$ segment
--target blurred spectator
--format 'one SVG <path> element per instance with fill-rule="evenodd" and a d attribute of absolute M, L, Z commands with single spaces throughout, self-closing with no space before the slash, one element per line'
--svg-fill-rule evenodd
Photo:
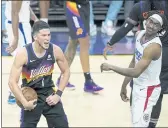
<path fill-rule="evenodd" d="M 5 14 L 6 2 L 4 1 L 2 1 L 2 9 L 1 7 L 2 11 L 1 9 L 2 13 L 1 11 L 2 17 L 1 21 L 2 25 L 1 28 L 2 26 L 1 31 L 1 39 L 2 43 L 1 41 L 2 50 L 1 48 L 2 52 L 1 52 L 3 56 L 8 56 L 9 55 L 5 50 L 9 43 L 8 42 L 8 37 L 5 24 L 6 17 Z"/>
<path fill-rule="evenodd" d="M 40 0 L 39 2 L 40 12 L 40 20 L 42 20 L 48 23 L 48 10 L 50 5 L 50 1 L 47 0 L 45 1 Z"/>
<path fill-rule="evenodd" d="M 102 22 L 101 32 L 111 36 L 112 35 L 113 35 L 115 31 L 114 26 L 114 21 L 115 21 L 120 10 L 123 4 L 123 1 L 121 0 L 117 0 L 119 1 L 111 1 L 106 17 L 105 21 Z M 95 32 L 96 30 L 96 25 L 94 25 L 94 21 L 93 8 L 92 2 L 90 2 L 90 12 L 91 10 L 90 14 L 91 12 L 90 17 L 90 27 L 91 29 L 90 34 L 93 35 L 97 32 Z M 104 3 L 104 1 L 101 1 L 101 3 Z"/>
<path fill-rule="evenodd" d="M 2 38 L 3 36 L 4 35 L 6 34 L 5 19 L 6 21 L 5 12 L 6 2 L 4 1 L 2 1 L 2 14 L 1 12 L 2 16 L 2 20 L 1 18 L 2 26 L 1 30 L 2 34 Z"/>
<path fill-rule="evenodd" d="M 91 0 L 90 2 L 90 35 L 93 36 L 97 35 L 97 27 L 94 23 L 94 18 L 93 9 L 93 5 Z"/>

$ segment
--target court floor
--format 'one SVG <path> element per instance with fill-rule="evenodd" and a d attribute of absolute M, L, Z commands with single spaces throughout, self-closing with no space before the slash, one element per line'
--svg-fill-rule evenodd
<path fill-rule="evenodd" d="M 80 60 L 78 56 L 76 56 L 71 68 L 71 74 L 70 81 L 76 86 L 76 90 L 72 91 L 66 89 L 62 97 L 64 108 L 66 113 L 68 117 L 70 127 L 117 127 L 131 127 L 131 119 L 129 103 L 124 103 L 120 98 L 120 88 L 124 77 L 120 75 L 113 72 L 103 73 L 100 72 L 100 64 L 104 61 L 102 56 L 90 56 L 91 68 L 91 74 L 95 82 L 99 84 L 100 86 L 104 87 L 104 91 L 103 91 L 98 95 L 94 95 L 84 92 L 83 89 L 84 77 L 82 73 L 82 69 L 80 64 Z M 11 65 L 13 61 L 11 57 L 2 57 L 2 127 L 19 127 L 19 116 L 20 110 L 17 105 L 8 105 L 7 101 L 8 93 L 8 79 Z M 160 127 L 168 127 L 168 95 L 165 95 L 163 99 L 162 110 L 161 114 L 160 119 L 157 126 Z M 109 62 L 122 67 L 128 67 L 129 63 L 133 56 L 123 56 L 108 56 Z M 39 123 L 38 122 L 38 127 L 46 127 L 47 125 L 45 118 L 42 116 Z M 58 77 L 60 72 L 57 66 L 55 66 L 55 72 L 54 70 L 53 80 L 56 81 Z M 128 86 L 128 94 L 131 92 Z"/>

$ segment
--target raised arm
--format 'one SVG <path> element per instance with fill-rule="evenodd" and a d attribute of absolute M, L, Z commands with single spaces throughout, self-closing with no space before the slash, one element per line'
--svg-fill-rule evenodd
<path fill-rule="evenodd" d="M 34 22 L 38 21 L 38 19 L 34 12 L 33 11 L 31 7 L 29 7 L 30 12 L 30 16 L 31 20 L 35 21 Z"/>
<path fill-rule="evenodd" d="M 11 9 L 12 13 L 11 11 L 12 16 L 11 14 L 12 18 L 12 28 L 14 36 L 14 39 L 16 39 L 18 43 L 19 34 L 18 36 L 19 32 L 18 31 L 19 26 L 18 28 L 19 24 L 19 14 L 22 4 L 22 0 L 19 1 L 14 1 L 10 2 L 12 3 L 12 11 Z"/>
<path fill-rule="evenodd" d="M 6 50 L 8 53 L 12 53 L 17 47 L 18 46 L 19 34 L 18 30 L 19 26 L 19 13 L 21 8 L 22 2 L 22 0 L 18 1 L 11 1 L 11 7 L 12 5 L 11 9 L 12 7 L 11 14 L 12 26 L 13 36 L 14 36 L 13 40 L 9 40 L 9 44 L 10 44 L 6 49 Z"/>
<path fill-rule="evenodd" d="M 139 6 L 140 7 L 139 3 L 138 3 L 134 5 L 129 15 L 129 16 L 124 23 L 114 34 L 110 40 L 107 44 L 108 45 L 104 48 L 104 52 L 103 54 L 105 59 L 107 59 L 106 55 L 107 51 L 112 50 L 112 46 L 119 41 L 125 36 L 126 36 L 126 35 L 129 31 L 133 29 L 133 27 L 137 24 L 139 20 L 138 16 L 140 15 L 140 10 Z"/>

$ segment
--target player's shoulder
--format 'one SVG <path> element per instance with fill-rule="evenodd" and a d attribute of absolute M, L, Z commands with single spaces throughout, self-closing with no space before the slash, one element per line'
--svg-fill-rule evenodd
<path fill-rule="evenodd" d="M 18 49 L 17 52 L 19 54 L 27 55 L 28 52 L 31 52 L 32 43 L 34 42 L 30 43 L 29 43 Z"/>
<path fill-rule="evenodd" d="M 27 59 L 27 51 L 25 47 L 21 47 L 23 48 L 18 48 L 16 53 L 15 60 L 20 62 L 21 63 L 26 63 Z"/>
<path fill-rule="evenodd" d="M 22 47 L 17 49 L 17 54 L 15 55 L 20 56 L 24 56 L 27 52 L 26 47 Z"/>
<path fill-rule="evenodd" d="M 54 51 L 57 50 L 55 51 L 60 50 L 62 49 L 57 45 L 55 44 L 52 44 L 53 46 Z"/>
<path fill-rule="evenodd" d="M 53 44 L 53 50 L 55 58 L 59 58 L 62 57 L 63 53 L 62 49 L 57 45 L 55 44 Z"/>

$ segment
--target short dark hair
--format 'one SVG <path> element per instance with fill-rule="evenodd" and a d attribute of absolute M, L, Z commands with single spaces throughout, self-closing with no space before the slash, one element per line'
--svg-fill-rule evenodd
<path fill-rule="evenodd" d="M 33 26 L 33 33 L 32 31 L 33 36 L 41 30 L 44 29 L 50 29 L 50 26 L 48 25 L 49 24 L 41 20 L 40 20 L 36 22 L 35 22 Z"/>
<path fill-rule="evenodd" d="M 163 31 L 168 30 L 168 20 L 164 14 L 160 11 L 159 10 L 155 10 L 153 11 L 149 11 L 148 13 L 148 17 L 146 18 L 148 18 L 154 14 L 157 14 L 162 18 L 163 22 L 162 29 L 157 33 L 162 33 Z"/>

